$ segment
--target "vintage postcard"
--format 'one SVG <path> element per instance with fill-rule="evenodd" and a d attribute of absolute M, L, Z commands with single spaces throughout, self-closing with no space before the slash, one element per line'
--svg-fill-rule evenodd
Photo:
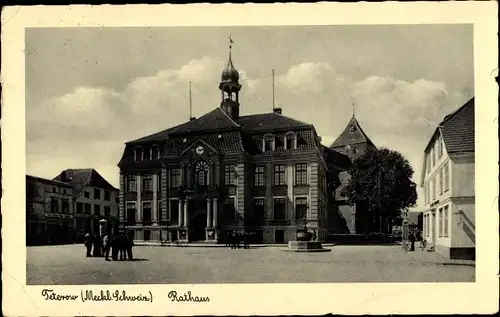
<path fill-rule="evenodd" d="M 497 5 L 496 1 L 431 3 L 363 3 L 341 4 L 68 6 L 9 7 L 2 10 L 2 216 L 4 312 L 8 316 L 129 315 L 215 315 L 495 313 L 498 309 L 498 84 Z"/>

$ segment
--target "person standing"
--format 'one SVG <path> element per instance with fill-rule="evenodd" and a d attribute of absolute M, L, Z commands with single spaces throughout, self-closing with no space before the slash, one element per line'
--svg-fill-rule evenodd
<path fill-rule="evenodd" d="M 128 260 L 131 261 L 133 260 L 133 253 L 132 251 L 134 243 L 133 242 L 133 238 L 131 234 L 129 232 L 126 237 L 126 247 Z"/>
<path fill-rule="evenodd" d="M 102 245 L 101 240 L 101 236 L 100 238 L 97 234 L 94 236 L 93 243 L 93 256 L 96 257 L 100 257 L 102 256 L 101 251 L 101 247 Z"/>
<path fill-rule="evenodd" d="M 92 257 L 91 250 L 92 252 L 92 243 L 93 245 L 92 236 L 88 233 L 86 233 L 84 237 L 84 244 L 86 248 L 86 257 Z"/>
<path fill-rule="evenodd" d="M 409 239 L 411 244 L 410 247 L 410 251 L 415 251 L 415 235 L 412 233 L 409 234 Z"/>
<path fill-rule="evenodd" d="M 119 252 L 119 243 L 120 233 L 119 233 L 116 235 L 112 236 L 110 243 L 111 250 L 113 262 L 118 260 Z"/>
<path fill-rule="evenodd" d="M 110 261 L 109 256 L 110 251 L 111 247 L 110 243 L 112 242 L 109 240 L 113 239 L 108 235 L 110 234 L 105 234 L 103 238 L 103 247 L 105 259 L 106 261 Z"/>

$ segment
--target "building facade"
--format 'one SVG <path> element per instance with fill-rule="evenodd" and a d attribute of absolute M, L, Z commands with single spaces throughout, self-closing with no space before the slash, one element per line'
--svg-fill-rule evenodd
<path fill-rule="evenodd" d="M 280 107 L 269 113 L 241 116 L 239 94 L 241 88 L 238 71 L 234 67 L 230 52 L 228 63 L 222 73 L 219 88 L 221 95 L 221 106 L 198 118 L 194 118 L 169 129 L 126 143 L 123 155 L 118 165 L 120 169 L 120 224 L 127 230 L 133 230 L 137 241 L 161 240 L 203 241 L 207 243 L 223 242 L 228 233 L 234 230 L 253 233 L 253 243 L 284 243 L 295 239 L 297 229 L 307 221 L 307 225 L 319 241 L 326 241 L 330 222 L 328 208 L 331 186 L 336 186 L 335 173 L 341 169 L 344 156 L 322 146 L 313 125 L 284 116 Z"/>
<path fill-rule="evenodd" d="M 53 179 L 70 185 L 73 188 L 74 216 L 75 221 L 74 226 L 80 241 L 85 233 L 99 234 L 99 221 L 103 219 L 107 220 L 107 227 L 112 234 L 118 227 L 119 190 L 113 186 L 107 181 L 94 169 L 66 169 Z"/>
<path fill-rule="evenodd" d="M 336 188 L 335 193 L 335 207 L 342 216 L 345 226 L 331 226 L 338 231 L 333 233 L 368 233 L 372 231 L 371 220 L 369 213 L 369 207 L 368 202 L 364 201 L 357 202 L 351 205 L 348 201 L 348 197 L 342 194 L 344 187 L 349 183 L 350 177 L 349 170 L 340 171 L 339 176 L 341 185 Z M 359 157 L 364 155 L 367 151 L 376 150 L 376 146 L 366 134 L 361 127 L 354 114 L 353 114 L 345 129 L 339 136 L 330 146 L 331 149 L 347 156 L 351 163 Z"/>
<path fill-rule="evenodd" d="M 26 175 L 26 245 L 33 245 L 57 244 L 68 243 L 72 243 L 75 235 L 74 224 L 73 191 L 72 186 L 62 182 Z"/>
<path fill-rule="evenodd" d="M 437 252 L 449 258 L 475 258 L 475 151 L 474 128 L 474 99 L 471 100 L 451 114 L 447 115 L 436 129 L 427 146 L 424 153 L 424 164 L 421 181 L 421 186 L 424 190 L 425 200 L 425 209 L 423 219 L 424 234 L 429 246 Z"/>

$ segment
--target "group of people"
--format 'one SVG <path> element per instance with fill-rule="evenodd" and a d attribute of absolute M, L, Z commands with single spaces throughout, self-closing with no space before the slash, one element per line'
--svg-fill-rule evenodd
<path fill-rule="evenodd" d="M 119 232 L 117 235 L 111 235 L 110 233 L 106 233 L 101 236 L 97 235 L 92 235 L 89 233 L 85 234 L 84 243 L 86 250 L 86 257 L 103 257 L 104 255 L 106 261 L 110 261 L 109 256 L 111 252 L 111 260 L 117 261 L 129 260 L 133 260 L 133 254 L 132 249 L 134 244 L 132 235 Z"/>
<path fill-rule="evenodd" d="M 231 248 L 232 249 L 240 248 L 240 244 L 243 240 L 243 248 L 248 250 L 249 246 L 249 242 L 250 236 L 251 234 L 246 232 L 244 233 L 239 233 L 234 230 L 234 231 L 227 233 L 226 238 L 226 246 Z"/>

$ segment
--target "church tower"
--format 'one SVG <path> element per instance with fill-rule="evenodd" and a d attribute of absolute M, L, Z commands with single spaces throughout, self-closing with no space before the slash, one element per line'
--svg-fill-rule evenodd
<path fill-rule="evenodd" d="M 348 124 L 344 130 L 334 142 L 330 146 L 330 148 L 347 156 L 353 161 L 357 158 L 361 156 L 367 151 L 376 149 L 375 145 L 366 134 L 361 127 L 354 114 L 354 112 Z"/>
<path fill-rule="evenodd" d="M 348 200 L 342 193 L 343 188 L 349 183 L 350 177 L 349 171 L 343 171 L 339 173 L 339 177 L 341 184 L 335 191 L 335 202 L 339 212 L 345 220 L 350 233 L 368 233 L 370 230 L 368 224 L 370 222 L 368 210 L 369 206 L 367 201 L 358 201 L 353 206 L 349 205 Z M 357 158 L 361 156 L 368 151 L 377 149 L 374 144 L 362 129 L 353 112 L 352 116 L 344 130 L 334 142 L 330 146 L 330 148 L 347 156 L 353 162 Z"/>
<path fill-rule="evenodd" d="M 221 97 L 222 99 L 220 107 L 228 116 L 234 120 L 237 120 L 239 116 L 239 93 L 241 86 L 239 83 L 239 74 L 233 64 L 232 60 L 231 51 L 233 42 L 230 36 L 229 56 L 227 65 L 223 71 L 221 77 L 221 81 L 219 85 L 219 89 L 221 90 Z"/>

